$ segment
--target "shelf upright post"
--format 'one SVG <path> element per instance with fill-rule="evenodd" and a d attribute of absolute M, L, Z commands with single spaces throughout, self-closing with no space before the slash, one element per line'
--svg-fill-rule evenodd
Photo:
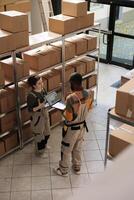
<path fill-rule="evenodd" d="M 97 80 L 96 87 L 96 100 L 95 104 L 97 105 L 98 97 L 98 86 L 99 74 L 99 70 L 100 56 L 100 28 L 101 24 L 99 22 L 99 28 L 98 41 L 98 51 L 97 64 L 97 78 L 96 82 Z"/>
<path fill-rule="evenodd" d="M 110 120 L 110 113 L 109 113 L 111 109 L 109 109 L 107 115 L 107 125 L 106 134 L 105 147 L 105 152 L 104 163 L 104 167 L 106 167 L 107 162 L 107 158 L 108 144 L 109 134 Z"/>
<path fill-rule="evenodd" d="M 20 146 L 21 149 L 23 146 L 23 141 L 22 126 L 21 117 L 20 102 L 19 92 L 18 85 L 18 81 L 16 71 L 17 73 L 16 67 L 17 69 L 16 62 L 16 54 L 14 50 L 11 54 L 13 61 L 13 67 L 14 77 L 14 81 L 16 92 L 15 91 L 16 99 L 16 109 L 17 119 L 18 131 Z"/>
<path fill-rule="evenodd" d="M 63 36 L 62 39 L 62 99 L 64 102 L 65 98 L 65 36 Z"/>

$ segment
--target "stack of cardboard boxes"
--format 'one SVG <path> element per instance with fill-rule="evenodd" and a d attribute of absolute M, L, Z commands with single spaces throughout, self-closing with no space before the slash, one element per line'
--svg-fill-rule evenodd
<path fill-rule="evenodd" d="M 117 90 L 116 94 L 115 113 L 119 115 L 121 118 L 125 118 L 129 121 L 133 122 L 134 120 L 134 79 L 132 79 L 128 81 L 122 86 Z M 134 127 L 123 124 L 122 126 L 115 130 L 110 134 L 109 147 L 109 152 L 113 157 L 117 155 L 130 144 L 134 144 Z"/>
<path fill-rule="evenodd" d="M 28 18 L 27 14 L 22 13 L 17 11 L 9 11 L 5 12 L 0 12 L 0 44 L 1 42 L 0 49 L 0 54 L 5 53 L 10 51 L 15 50 L 19 48 L 24 47 L 29 45 L 29 41 L 28 26 Z"/>
<path fill-rule="evenodd" d="M 80 0 L 72 1 L 74 0 L 63 0 L 62 3 L 62 14 L 54 16 L 49 18 L 49 29 L 50 31 L 58 33 L 64 35 L 80 29 L 88 27 L 93 25 L 94 23 L 94 13 L 92 12 L 87 12 L 87 2 Z"/>
<path fill-rule="evenodd" d="M 58 42 L 54 42 L 49 45 L 45 45 L 39 48 L 25 52 L 24 51 L 23 57 L 26 62 L 28 62 L 30 69 L 34 71 L 38 71 L 43 70 L 48 68 L 48 70 L 40 75 L 42 77 L 47 91 L 50 91 L 57 88 L 61 85 L 62 81 L 62 66 L 56 67 L 49 71 L 49 67 L 62 63 L 62 42 L 60 41 Z M 67 1 L 62 1 L 62 14 L 55 16 L 49 18 L 49 29 L 50 31 L 64 35 L 83 28 L 86 28 L 94 24 L 94 12 L 87 12 L 87 2 L 79 0 L 77 1 L 65 0 Z M 72 37 L 65 40 L 65 61 L 66 61 L 80 55 L 84 54 L 88 51 L 96 50 L 97 46 L 97 37 L 89 35 L 84 34 L 80 34 Z M 83 58 L 84 59 L 73 62 L 68 63 L 65 68 L 65 95 L 68 95 L 70 92 L 69 84 L 68 83 L 71 73 L 76 71 L 84 75 L 91 72 L 95 70 L 95 60 L 91 59 Z M 89 76 L 89 77 L 83 81 L 83 86 L 87 88 L 91 88 L 92 86 L 96 85 L 96 75 Z M 56 112 L 59 114 L 59 118 L 61 118 L 60 112 L 55 111 L 51 113 L 56 117 Z M 50 120 L 53 126 L 54 120 Z M 50 117 L 54 119 L 51 115 Z M 55 118 L 58 119 L 58 117 Z"/>
<path fill-rule="evenodd" d="M 28 23 L 28 15 L 17 11 L 8 11 L 6 12 L 0 12 L 0 54 L 3 54 L 29 45 Z M 8 151 L 19 144 L 18 143 L 17 131 L 12 131 L 12 129 L 16 126 L 17 118 L 15 109 L 16 105 L 16 90 L 15 85 L 11 85 L 13 86 L 10 86 L 0 90 L 0 113 L 7 113 L 0 117 L 0 130 L 1 134 L 5 132 L 10 131 L 10 134 L 2 138 L 4 143 L 5 151 Z M 14 82 L 14 73 L 13 58 L 9 58 L 0 61 L 0 82 L 1 84 L 2 82 L 4 86 L 5 81 L 12 82 Z M 19 80 L 23 77 L 29 75 L 29 67 L 26 62 L 25 62 L 21 59 L 17 58 L 16 61 L 16 75 L 18 80 Z M 19 82 L 19 88 L 21 97 L 20 98 L 21 103 L 25 103 L 25 99 L 24 98 L 25 96 L 23 90 L 22 92 L 22 88 Z M 16 1 L 0 1 L 3 5 L 7 5 L 9 3 L 13 3 Z"/>

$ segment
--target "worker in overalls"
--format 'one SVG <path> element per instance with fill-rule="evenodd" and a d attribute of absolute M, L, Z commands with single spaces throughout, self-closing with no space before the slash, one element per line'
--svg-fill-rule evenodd
<path fill-rule="evenodd" d="M 46 150 L 48 140 L 50 136 L 50 126 L 48 110 L 49 109 L 45 108 L 45 98 L 46 92 L 44 88 L 43 89 L 43 84 L 42 79 L 38 76 L 32 76 L 27 80 L 28 84 L 31 88 L 31 90 L 27 97 L 27 102 L 28 110 L 31 114 L 31 127 L 33 132 L 35 143 L 36 153 L 40 154 L 44 153 L 45 148 Z"/>
<path fill-rule="evenodd" d="M 88 91 L 82 88 L 82 76 L 78 73 L 73 73 L 70 78 L 70 81 L 72 93 L 66 97 L 66 108 L 64 114 L 65 119 L 62 131 L 62 135 L 61 154 L 61 159 L 59 162 L 59 167 L 53 170 L 55 171 L 57 175 L 66 176 L 68 176 L 70 155 L 72 155 L 72 166 L 73 170 L 76 174 L 80 174 L 81 164 L 81 151 L 83 139 L 85 131 L 85 128 L 88 132 L 85 120 L 90 108 L 91 108 L 92 102 L 91 92 Z"/>

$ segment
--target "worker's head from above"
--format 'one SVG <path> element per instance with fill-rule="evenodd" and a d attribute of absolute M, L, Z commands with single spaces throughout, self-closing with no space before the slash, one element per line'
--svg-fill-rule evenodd
<path fill-rule="evenodd" d="M 82 90 L 82 78 L 81 74 L 80 74 L 76 72 L 74 73 L 72 73 L 70 77 L 70 78 L 69 82 L 70 80 L 71 90 L 74 91 L 78 91 Z"/>
<path fill-rule="evenodd" d="M 43 85 L 42 78 L 38 76 L 34 75 L 32 76 L 30 76 L 27 81 L 28 85 L 34 90 L 35 90 L 39 91 L 43 89 Z"/>

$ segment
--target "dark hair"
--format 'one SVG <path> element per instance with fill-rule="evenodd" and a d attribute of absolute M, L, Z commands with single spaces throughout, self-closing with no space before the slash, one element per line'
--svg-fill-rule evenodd
<path fill-rule="evenodd" d="M 40 81 L 40 77 L 35 75 L 31 76 L 30 76 L 27 81 L 28 85 L 33 88 L 34 88 L 34 87 L 38 81 L 39 79 Z"/>
<path fill-rule="evenodd" d="M 78 91 L 82 89 L 82 78 L 81 74 L 80 74 L 76 72 L 74 73 L 72 73 L 70 77 L 70 81 L 69 79 L 71 85 L 71 89 L 74 91 L 77 91 L 78 89 Z"/>

